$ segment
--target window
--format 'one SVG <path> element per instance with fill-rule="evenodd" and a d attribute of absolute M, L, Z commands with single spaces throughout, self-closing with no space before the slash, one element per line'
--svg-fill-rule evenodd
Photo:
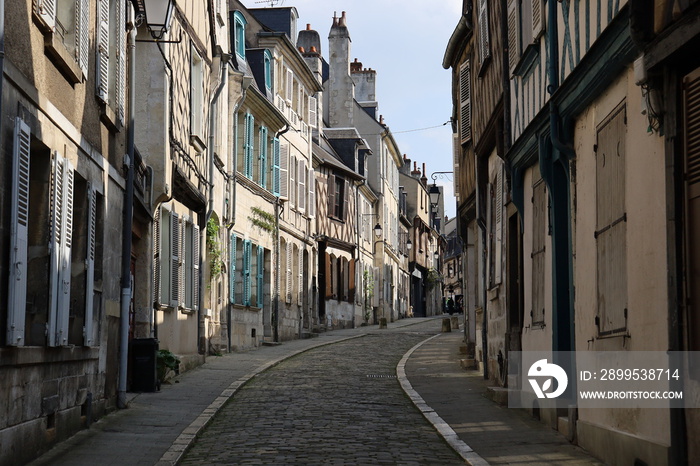
<path fill-rule="evenodd" d="M 35 4 L 34 16 L 46 36 L 45 46 L 47 54 L 73 83 L 79 83 L 88 78 L 90 11 L 90 0 L 36 0 Z"/>
<path fill-rule="evenodd" d="M 488 0 L 479 0 L 478 25 L 478 43 L 480 63 L 483 66 L 491 56 L 490 47 L 489 24 L 488 4 Z"/>
<path fill-rule="evenodd" d="M 29 126 L 22 119 L 16 118 L 13 145 L 13 167 L 11 191 L 10 279 L 8 287 L 7 346 L 35 345 L 39 346 L 94 345 L 94 281 L 99 272 L 101 262 L 98 241 L 102 220 L 98 194 L 87 180 L 77 176 L 70 161 L 32 138 Z"/>
<path fill-rule="evenodd" d="M 280 184 L 281 171 L 280 162 L 281 164 L 280 155 L 280 143 L 278 138 L 273 138 L 272 145 L 273 158 L 272 163 L 272 193 L 276 196 L 280 196 L 281 189 Z"/>
<path fill-rule="evenodd" d="M 264 50 L 264 62 L 265 84 L 267 91 L 272 91 L 272 68 L 271 64 L 272 60 L 271 54 L 268 50 Z"/>
<path fill-rule="evenodd" d="M 254 244 L 251 240 L 241 239 L 235 233 L 230 236 L 229 249 L 229 303 L 252 307 L 263 307 L 265 292 L 264 285 L 266 253 L 264 248 Z"/>
<path fill-rule="evenodd" d="M 627 324 L 627 276 L 625 191 L 626 107 L 623 103 L 606 118 L 597 131 L 596 166 L 596 230 L 594 234 L 596 240 L 597 258 L 597 287 L 598 305 L 596 322 L 600 336 L 625 331 Z"/>
<path fill-rule="evenodd" d="M 254 142 L 254 118 L 252 114 L 246 113 L 244 118 L 243 141 L 243 174 L 249 179 L 253 179 L 253 171 L 254 173 L 253 164 Z"/>
<path fill-rule="evenodd" d="M 298 172 L 297 163 L 298 163 L 296 157 L 291 157 L 288 170 L 289 174 L 289 203 L 291 208 L 295 207 L 298 190 L 296 182 L 297 170 Z"/>
<path fill-rule="evenodd" d="M 508 39 L 509 67 L 512 74 L 520 61 L 522 55 L 530 44 L 534 43 L 544 33 L 544 11 L 543 0 L 508 0 L 507 6 Z"/>
<path fill-rule="evenodd" d="M 308 171 L 306 167 L 306 161 L 301 158 L 298 162 L 298 172 L 297 176 L 298 186 L 298 210 L 303 213 L 306 209 L 306 181 L 308 178 Z"/>
<path fill-rule="evenodd" d="M 268 157 L 267 153 L 268 151 L 268 131 L 266 127 L 262 126 L 259 129 L 259 185 L 267 190 Z"/>
<path fill-rule="evenodd" d="M 328 181 L 328 203 L 329 215 L 339 220 L 344 220 L 346 207 L 345 204 L 347 200 L 347 183 L 343 178 L 336 176 L 330 175 Z"/>
<path fill-rule="evenodd" d="M 289 155 L 289 143 L 280 144 L 280 140 L 276 139 L 277 150 L 279 153 L 279 197 L 285 199 L 289 197 L 289 181 L 288 177 Z"/>
<path fill-rule="evenodd" d="M 96 81 L 96 94 L 99 100 L 112 108 L 116 113 L 117 121 L 124 125 L 125 121 L 125 74 L 126 70 L 125 43 L 125 0 L 119 0 L 112 2 L 105 0 L 99 0 L 98 5 L 97 50 Z"/>
<path fill-rule="evenodd" d="M 503 192 L 502 173 L 502 168 L 499 166 L 491 186 L 491 192 L 490 243 L 490 285 L 495 286 L 501 283 L 501 279 L 502 233 Z"/>
<path fill-rule="evenodd" d="M 308 187 L 309 191 L 308 210 L 308 215 L 312 218 L 316 216 L 316 191 L 315 170 L 311 168 L 308 172 Z"/>
<path fill-rule="evenodd" d="M 194 147 L 197 152 L 201 152 L 205 149 L 204 138 L 204 102 L 203 61 L 200 55 L 192 43 L 191 47 L 190 78 L 190 142 Z"/>
<path fill-rule="evenodd" d="M 317 99 L 314 97 L 308 97 L 309 116 L 308 121 L 309 126 L 316 127 L 318 126 L 318 120 Z"/>
<path fill-rule="evenodd" d="M 240 59 L 245 59 L 245 27 L 247 23 L 246 19 L 240 11 L 234 11 L 233 15 L 234 29 L 233 39 L 234 41 L 234 47 L 235 52 Z"/>
<path fill-rule="evenodd" d="M 532 303 L 531 316 L 533 325 L 544 325 L 545 305 L 545 243 L 548 219 L 547 210 L 547 199 L 546 186 L 539 174 L 539 170 L 536 166 L 533 170 L 537 176 L 537 179 L 533 185 L 533 195 L 532 202 L 533 206 L 532 227 L 532 250 L 531 254 L 532 262 Z"/>

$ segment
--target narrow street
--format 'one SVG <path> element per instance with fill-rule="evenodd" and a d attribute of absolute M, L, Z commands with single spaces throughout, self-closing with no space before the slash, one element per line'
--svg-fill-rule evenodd
<path fill-rule="evenodd" d="M 390 333 L 377 329 L 362 337 L 308 351 L 290 359 L 259 375 L 243 387 L 217 415 L 186 454 L 181 464 L 443 464 L 464 464 L 414 406 L 404 393 L 396 378 L 396 366 L 403 355 L 413 346 L 435 334 L 440 321 L 432 320 Z"/>

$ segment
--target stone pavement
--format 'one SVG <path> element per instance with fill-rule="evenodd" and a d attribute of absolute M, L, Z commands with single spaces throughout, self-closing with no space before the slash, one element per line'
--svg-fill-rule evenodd
<path fill-rule="evenodd" d="M 421 327 L 434 325 L 434 335 L 440 331 L 441 318 L 413 318 L 390 323 L 386 331 L 373 326 L 327 332 L 314 339 L 289 341 L 278 346 L 264 347 L 252 351 L 232 353 L 221 357 L 209 357 L 204 365 L 177 377 L 177 383 L 165 385 L 159 393 L 134 394 L 127 409 L 106 416 L 37 459 L 30 465 L 171 465 L 180 460 L 183 453 L 229 398 L 254 376 L 296 355 L 317 347 L 340 342 L 372 333 L 408 332 L 410 326 Z M 397 371 L 400 380 L 404 373 L 408 378 L 401 383 L 411 399 L 444 438 L 470 464 L 569 464 L 598 464 L 579 449 L 572 446 L 556 432 L 518 411 L 501 407 L 484 398 L 485 384 L 478 374 L 464 371 L 459 367 L 461 332 L 455 331 L 426 339 L 424 334 L 399 364 Z M 318 406 L 319 413 L 323 413 L 323 406 Z"/>

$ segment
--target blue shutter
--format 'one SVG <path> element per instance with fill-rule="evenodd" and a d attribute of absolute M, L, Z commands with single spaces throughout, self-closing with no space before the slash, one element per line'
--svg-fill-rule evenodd
<path fill-rule="evenodd" d="M 259 176 L 260 184 L 263 188 L 267 188 L 267 144 L 268 146 L 267 127 L 260 127 L 260 171 Z"/>
<path fill-rule="evenodd" d="M 229 279 L 229 302 L 233 304 L 235 303 L 235 287 L 236 259 L 237 237 L 235 234 L 231 234 L 230 241 L 230 250 Z"/>
<path fill-rule="evenodd" d="M 278 138 L 273 138 L 273 181 L 272 183 L 273 193 L 276 196 L 280 196 L 280 144 Z"/>
<path fill-rule="evenodd" d="M 250 240 L 244 240 L 243 247 L 243 294 L 243 304 L 246 306 L 250 306 L 251 302 L 251 278 L 250 274 L 251 264 L 251 244 Z"/>
<path fill-rule="evenodd" d="M 259 246 L 257 250 L 257 303 L 258 307 L 263 308 L 263 300 L 264 292 L 263 294 L 264 280 L 264 249 Z"/>

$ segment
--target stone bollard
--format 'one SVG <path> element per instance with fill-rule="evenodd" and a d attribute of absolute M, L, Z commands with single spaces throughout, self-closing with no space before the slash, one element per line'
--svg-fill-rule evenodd
<path fill-rule="evenodd" d="M 459 317 L 457 316 L 453 316 L 449 319 L 451 319 L 451 328 L 457 330 L 459 329 Z"/>
<path fill-rule="evenodd" d="M 385 318 L 380 318 L 379 321 L 379 329 L 386 329 L 387 327 L 387 319 Z"/>
<path fill-rule="evenodd" d="M 451 332 L 451 329 L 450 318 L 443 318 L 442 321 L 442 332 L 444 333 Z"/>

